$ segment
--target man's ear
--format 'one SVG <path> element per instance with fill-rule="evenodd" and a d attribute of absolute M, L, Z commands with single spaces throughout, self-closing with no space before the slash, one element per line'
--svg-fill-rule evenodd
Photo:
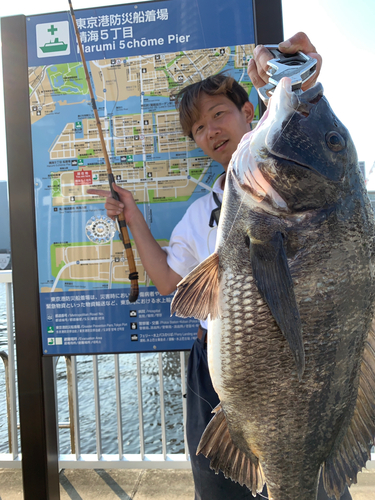
<path fill-rule="evenodd" d="M 245 116 L 247 123 L 251 123 L 254 117 L 254 108 L 251 102 L 249 101 L 248 101 L 243 105 L 242 110 L 242 111 L 245 115 Z"/>

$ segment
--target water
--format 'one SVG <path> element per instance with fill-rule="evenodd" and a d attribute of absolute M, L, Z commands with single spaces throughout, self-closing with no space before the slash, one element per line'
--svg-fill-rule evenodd
<path fill-rule="evenodd" d="M 184 443 L 180 367 L 180 356 L 178 352 L 167 352 L 162 354 L 165 408 L 166 420 L 167 453 L 184 453 Z M 146 454 L 162 453 L 162 438 L 159 391 L 159 378 L 158 353 L 141 354 L 144 435 Z M 137 380 L 136 375 L 136 354 L 119 354 L 123 440 L 123 454 L 140 453 Z M 98 360 L 102 450 L 103 454 L 118 454 L 115 372 L 114 355 L 99 355 Z M 82 454 L 96 454 L 96 432 L 94 398 L 93 356 L 77 356 L 78 391 L 79 399 L 79 418 Z M 67 379 L 65 358 L 61 357 L 57 359 L 56 374 L 57 384 L 58 418 L 59 422 L 69 422 Z M 9 453 L 4 367 L 0 360 L 0 453 Z M 7 350 L 7 329 L 5 284 L 0 282 L 0 350 Z M 71 453 L 70 436 L 70 429 L 59 429 L 59 447 L 61 455 Z"/>

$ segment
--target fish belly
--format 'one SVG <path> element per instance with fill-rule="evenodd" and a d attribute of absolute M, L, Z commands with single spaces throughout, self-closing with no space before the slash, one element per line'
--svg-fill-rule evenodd
<path fill-rule="evenodd" d="M 244 326 L 246 328 L 253 326 L 251 309 L 253 308 L 251 304 L 254 290 L 253 279 L 251 273 L 247 275 L 235 275 L 229 271 L 223 272 L 219 294 L 219 303 L 220 317 L 208 321 L 208 362 L 210 374 L 214 388 L 218 395 L 221 401 L 225 400 L 228 393 L 228 386 L 224 381 L 223 376 L 225 372 L 224 367 L 227 362 L 227 356 L 232 353 L 233 348 L 238 357 L 243 351 L 244 340 L 243 335 Z"/>

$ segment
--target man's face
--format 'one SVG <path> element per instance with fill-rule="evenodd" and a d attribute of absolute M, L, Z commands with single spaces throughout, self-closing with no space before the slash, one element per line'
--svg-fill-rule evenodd
<path fill-rule="evenodd" d="M 246 102 L 240 111 L 233 102 L 224 95 L 216 95 L 212 96 L 205 93 L 202 93 L 199 99 L 200 117 L 192 126 L 192 135 L 197 145 L 210 157 L 221 164 L 226 170 L 232 156 L 244 134 L 250 130 L 250 124 L 254 115 L 254 110 L 251 102 Z"/>

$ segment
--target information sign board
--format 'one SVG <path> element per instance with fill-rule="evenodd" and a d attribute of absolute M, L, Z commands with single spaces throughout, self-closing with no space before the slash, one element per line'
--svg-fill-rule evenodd
<path fill-rule="evenodd" d="M 170 317 L 171 296 L 161 297 L 145 271 L 134 246 L 135 260 L 140 279 L 140 297 L 134 305 L 129 302 L 128 268 L 115 223 L 105 215 L 104 200 L 87 194 L 88 187 L 108 189 L 107 174 L 70 13 L 66 12 L 27 17 L 27 40 L 35 197 L 40 306 L 44 355 L 173 350 L 190 349 L 199 324 L 196 320 Z M 210 192 L 216 179 L 222 172 L 222 167 L 209 158 L 189 139 L 183 136 L 174 104 L 175 93 L 184 86 L 224 70 L 236 78 L 247 91 L 256 109 L 259 100 L 245 71 L 254 46 L 253 6 L 250 0 L 168 0 L 76 11 L 76 18 L 89 69 L 109 155 L 116 183 L 132 192 L 155 238 L 161 246 L 167 246 L 172 230 L 192 202 Z"/>

